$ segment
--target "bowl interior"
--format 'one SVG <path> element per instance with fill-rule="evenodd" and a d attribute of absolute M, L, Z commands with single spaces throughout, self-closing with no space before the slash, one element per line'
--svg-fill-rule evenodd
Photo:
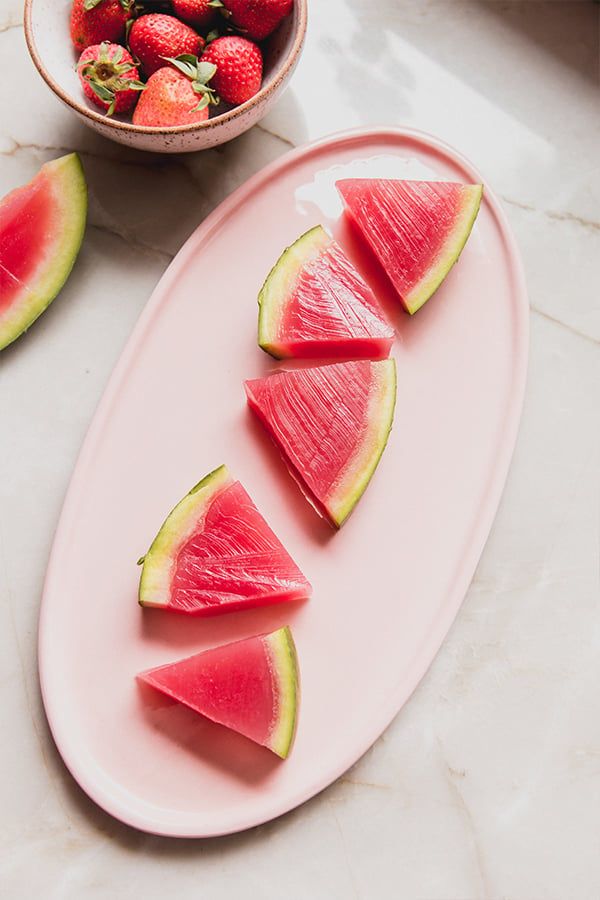
<path fill-rule="evenodd" d="M 78 56 L 71 43 L 69 32 L 69 20 L 71 0 L 31 0 L 31 32 L 44 75 L 52 88 L 60 94 L 62 98 L 82 112 L 101 118 L 104 123 L 109 124 L 111 120 L 102 114 L 101 110 L 88 100 L 81 89 L 75 67 Z M 292 14 L 285 19 L 274 34 L 262 44 L 264 59 L 264 71 L 262 88 L 257 96 L 247 103 L 251 103 L 268 90 L 293 50 L 294 41 L 300 20 L 297 2 Z M 225 103 L 211 109 L 211 119 L 221 116 L 230 109 Z M 126 124 L 131 124 L 128 116 L 114 116 L 116 120 Z"/>

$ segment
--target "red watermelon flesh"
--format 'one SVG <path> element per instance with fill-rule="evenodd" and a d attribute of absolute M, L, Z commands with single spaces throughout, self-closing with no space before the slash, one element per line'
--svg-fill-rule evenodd
<path fill-rule="evenodd" d="M 141 673 L 138 677 L 144 682 L 216 723 L 223 725 L 268 748 L 283 758 L 288 755 L 295 732 L 299 699 L 299 679 L 295 647 L 290 629 L 286 627 L 270 634 L 256 636 L 204 651 L 188 658 Z"/>
<path fill-rule="evenodd" d="M 346 210 L 381 263 L 408 312 L 415 313 L 436 290 L 458 258 L 468 238 L 479 209 L 482 193 L 482 185 L 472 185 L 450 182 L 428 182 L 385 179 L 345 179 L 337 182 L 337 187 L 344 201 Z"/>
<path fill-rule="evenodd" d="M 319 225 L 304 234 L 285 250 L 267 278 L 259 296 L 259 345 L 276 358 L 386 358 L 395 334 L 381 314 L 374 294 L 338 244 Z"/>
<path fill-rule="evenodd" d="M 16 189 L 0 201 L 0 350 L 22 334 L 45 309 L 58 293 L 70 273 L 82 241 L 87 211 L 87 189 L 80 162 L 76 154 L 71 154 L 45 164 L 28 184 Z"/>
<path fill-rule="evenodd" d="M 0 313 L 9 306 L 14 297 L 21 289 L 21 283 L 27 281 L 35 271 L 39 260 L 28 251 L 30 246 L 43 246 L 46 233 L 54 225 L 53 220 L 55 209 L 52 195 L 47 186 L 46 179 L 43 175 L 31 183 L 15 190 L 6 197 L 0 208 Z"/>
<path fill-rule="evenodd" d="M 202 480 L 171 512 L 144 559 L 138 599 L 143 606 L 163 608 L 200 616 L 216 615 L 280 602 L 307 598 L 311 592 L 311 586 L 289 554 L 262 516 L 241 484 L 231 478 L 224 465 Z"/>
<path fill-rule="evenodd" d="M 337 527 L 343 523 L 364 491 L 379 461 L 391 429 L 395 404 L 396 386 L 395 364 L 393 360 L 373 361 L 358 360 L 318 367 L 284 371 L 246 382 L 245 387 L 249 404 L 280 451 L 289 469 L 317 510 Z"/>

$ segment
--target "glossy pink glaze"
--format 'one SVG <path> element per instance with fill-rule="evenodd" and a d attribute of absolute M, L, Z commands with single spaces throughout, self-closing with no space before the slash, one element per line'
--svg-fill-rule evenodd
<path fill-rule="evenodd" d="M 337 135 L 287 154 L 248 181 L 207 218 L 178 255 L 156 289 L 115 370 L 86 439 L 69 488 L 51 556 L 41 609 L 39 659 L 44 703 L 55 740 L 71 773 L 98 804 L 125 822 L 150 832 L 183 836 L 210 836 L 241 830 L 282 814 L 322 790 L 357 760 L 379 736 L 419 683 L 456 615 L 475 570 L 498 505 L 515 442 L 525 383 L 528 340 L 528 304 L 518 251 L 496 199 L 488 185 L 475 227 L 460 260 L 431 301 L 411 319 L 399 310 L 396 295 L 374 261 L 364 251 L 342 215 L 334 181 L 347 177 L 384 177 L 481 181 L 478 171 L 445 144 L 417 132 L 366 130 Z M 309 508 L 245 403 L 242 382 L 272 369 L 274 363 L 256 347 L 256 295 L 281 246 L 319 221 L 329 227 L 396 319 L 398 382 L 397 422 L 374 479 L 349 522 L 337 534 Z M 230 465 L 314 586 L 313 600 L 204 620 L 142 611 L 136 603 L 138 557 L 148 546 L 164 513 L 198 476 L 224 461 Z M 139 696 L 134 674 L 220 643 L 271 630 L 290 623 L 302 663 L 303 697 L 295 749 L 285 762 L 175 704 L 159 705 Z M 260 241 L 247 241 L 260 221 Z"/>

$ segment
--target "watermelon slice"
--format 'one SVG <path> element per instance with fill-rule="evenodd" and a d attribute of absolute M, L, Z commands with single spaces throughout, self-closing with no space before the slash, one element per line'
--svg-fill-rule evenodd
<path fill-rule="evenodd" d="M 201 616 L 209 616 L 286 601 L 307 598 L 311 592 L 311 586 L 264 519 L 240 483 L 232 478 L 224 465 L 209 474 L 192 489 L 169 514 L 145 557 L 139 562 L 143 564 L 139 589 L 139 603 L 145 607 L 156 607 Z"/>
<path fill-rule="evenodd" d="M 276 358 L 363 358 L 380 359 L 388 356 L 395 332 L 383 319 L 373 293 L 337 243 L 319 225 L 306 232 L 284 251 L 268 276 L 259 295 L 258 341 L 261 348 Z"/>
<path fill-rule="evenodd" d="M 289 754 L 295 733 L 299 700 L 299 679 L 296 650 L 289 626 L 268 634 L 259 635 L 204 651 L 188 658 L 141 673 L 137 678 L 215 722 L 225 726 L 268 748 L 283 759 Z"/>
<path fill-rule="evenodd" d="M 382 361 L 353 361 L 291 371 L 283 371 L 245 383 L 248 402 L 280 451 L 290 471 L 318 512 L 329 519 L 334 526 L 341 527 L 364 491 L 382 455 L 392 426 L 396 393 L 396 372 L 394 359 Z"/>
<path fill-rule="evenodd" d="M 87 211 L 87 188 L 79 157 L 73 153 L 45 164 L 29 183 L 9 193 L 0 203 L 0 351 L 22 334 L 49 305 L 63 286 L 77 257 L 84 233 Z"/>
<path fill-rule="evenodd" d="M 407 311 L 413 314 L 424 304 L 439 286 L 457 260 L 469 236 L 480 206 L 483 186 L 448 182 L 426 182 L 385 179 L 349 179 L 338 181 L 336 185 L 344 201 L 347 213 L 356 224 L 385 270 Z"/>

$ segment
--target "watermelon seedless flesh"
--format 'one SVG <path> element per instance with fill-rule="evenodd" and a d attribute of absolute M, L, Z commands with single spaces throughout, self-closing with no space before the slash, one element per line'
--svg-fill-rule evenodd
<path fill-rule="evenodd" d="M 306 232 L 284 251 L 268 276 L 259 295 L 258 342 L 262 349 L 276 358 L 356 358 L 379 359 L 387 357 L 394 337 L 394 332 L 383 318 L 373 293 L 337 243 L 319 225 Z"/>
<path fill-rule="evenodd" d="M 198 616 L 210 616 L 287 601 L 308 598 L 312 587 L 266 522 L 241 484 L 232 478 L 226 466 L 221 466 L 205 477 L 183 498 L 167 517 L 145 557 L 139 562 L 143 565 L 139 589 L 139 602 L 144 607 L 155 607 Z"/>
<path fill-rule="evenodd" d="M 380 361 L 358 360 L 281 372 L 245 382 L 248 403 L 278 448 L 288 468 L 313 506 L 336 527 L 340 527 L 351 512 L 366 488 L 383 452 L 392 426 L 396 395 L 396 371 L 394 359 Z"/>
<path fill-rule="evenodd" d="M 141 673 L 137 678 L 214 722 L 227 727 L 266 747 L 282 758 L 288 757 L 295 734 L 299 701 L 299 675 L 295 645 L 289 627 L 284 627 L 269 634 L 259 635 L 204 651 L 188 658 Z"/>
<path fill-rule="evenodd" d="M 428 182 L 385 179 L 347 179 L 336 182 L 347 212 L 382 265 L 407 311 L 413 314 L 426 302 L 440 285 L 458 258 L 469 236 L 480 207 L 483 186 L 448 182 Z"/>
<path fill-rule="evenodd" d="M 0 351 L 14 341 L 36 320 L 58 294 L 68 277 L 79 251 L 84 234 L 87 211 L 87 188 L 79 157 L 73 153 L 45 164 L 29 183 L 12 191 L 0 203 Z"/>

